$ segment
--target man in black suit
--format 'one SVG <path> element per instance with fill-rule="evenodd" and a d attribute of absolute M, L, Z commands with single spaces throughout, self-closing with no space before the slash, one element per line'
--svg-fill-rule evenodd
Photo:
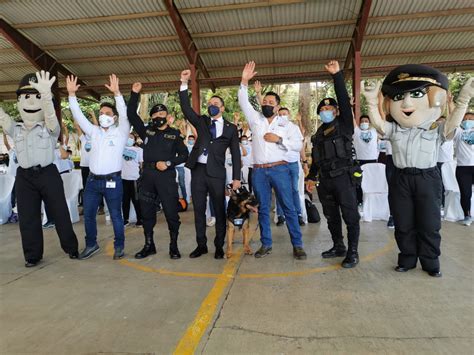
<path fill-rule="evenodd" d="M 225 190 L 226 180 L 225 157 L 227 148 L 229 148 L 232 156 L 233 178 L 232 188 L 237 190 L 240 186 L 241 166 L 241 158 L 239 146 L 238 130 L 236 126 L 223 119 L 222 114 L 225 109 L 223 99 L 218 96 L 213 96 L 208 102 L 208 110 L 209 116 L 195 112 L 191 107 L 188 92 L 188 84 L 191 74 L 191 70 L 184 70 L 181 74 L 181 84 L 179 94 L 181 108 L 186 119 L 196 128 L 197 138 L 186 165 L 192 172 L 191 189 L 194 211 L 196 236 L 198 247 L 189 255 L 192 259 L 207 253 L 206 220 L 205 213 L 208 193 L 214 207 L 216 216 L 215 259 L 222 259 L 224 255 L 223 247 L 225 242 L 226 226 Z"/>

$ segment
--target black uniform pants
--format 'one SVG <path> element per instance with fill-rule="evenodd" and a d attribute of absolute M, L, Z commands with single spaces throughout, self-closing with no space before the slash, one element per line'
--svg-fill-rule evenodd
<path fill-rule="evenodd" d="M 46 167 L 42 168 L 38 171 L 33 171 L 19 167 L 17 171 L 16 180 L 16 188 L 19 220 L 22 243 L 25 260 L 40 260 L 43 256 L 43 231 L 41 221 L 41 203 L 43 200 L 48 207 L 48 212 L 56 224 L 56 230 L 59 237 L 62 249 L 67 253 L 72 253 L 78 251 L 78 242 L 72 226 L 69 212 L 64 193 L 63 182 L 55 165 L 51 164 Z"/>
<path fill-rule="evenodd" d="M 418 174 L 404 172 L 400 169 L 395 169 L 391 182 L 391 203 L 395 226 L 395 237 L 399 250 L 398 265 L 403 267 L 410 268 L 416 267 L 418 258 L 424 271 L 439 271 L 439 261 L 441 236 L 439 232 L 441 228 L 440 206 L 441 202 L 441 177 L 438 168 L 420 169 Z"/>
<path fill-rule="evenodd" d="M 341 213 L 342 211 L 342 217 L 347 227 L 349 249 L 356 249 L 357 251 L 360 229 L 359 223 L 360 217 L 358 210 L 358 206 L 356 194 L 356 184 L 352 179 L 348 171 L 336 177 L 321 177 L 319 185 L 317 189 L 319 198 L 323 208 L 323 212 L 326 218 L 333 242 L 335 246 L 344 246 L 342 231 Z"/>
<path fill-rule="evenodd" d="M 137 222 L 142 222 L 142 218 L 140 204 L 138 198 L 137 181 L 133 180 L 128 180 L 122 179 L 123 192 L 122 207 L 123 217 L 125 222 L 128 222 L 129 218 L 130 210 L 130 203 L 132 202 L 136 212 Z"/>
<path fill-rule="evenodd" d="M 471 211 L 472 186 L 474 182 L 474 166 L 456 166 L 456 178 L 459 186 L 460 192 L 461 197 L 460 198 L 461 206 L 463 210 L 466 217 L 471 215 L 470 211 Z"/>
<path fill-rule="evenodd" d="M 226 231 L 225 184 L 225 178 L 222 179 L 209 176 L 206 171 L 206 165 L 198 163 L 192 171 L 191 190 L 193 203 L 195 222 L 196 238 L 198 246 L 203 247 L 207 246 L 206 227 L 206 210 L 207 196 L 209 193 L 210 199 L 214 207 L 216 222 L 215 228 L 216 234 L 214 241 L 215 246 L 221 248 L 224 246 Z"/>
<path fill-rule="evenodd" d="M 178 213 L 178 186 L 176 182 L 176 172 L 174 168 L 163 171 L 149 168 L 145 168 L 140 179 L 139 190 L 139 195 L 141 212 L 144 230 L 145 235 L 152 235 L 154 227 L 156 223 L 156 215 L 159 202 L 161 202 L 170 234 L 175 235 L 179 234 L 180 219 Z"/>

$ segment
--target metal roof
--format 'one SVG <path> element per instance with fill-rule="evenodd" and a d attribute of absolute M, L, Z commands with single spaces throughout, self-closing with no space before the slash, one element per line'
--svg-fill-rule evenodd
<path fill-rule="evenodd" d="M 327 77 L 323 71 L 325 61 L 335 58 L 343 63 L 348 55 L 354 30 L 363 4 L 363 0 L 175 0 L 175 5 L 210 79 L 206 79 L 201 69 L 199 77 L 202 87 L 236 85 L 243 66 L 249 60 L 256 60 L 258 74 L 268 81 L 291 82 L 315 80 Z M 109 73 L 116 73 L 125 85 L 139 80 L 147 84 L 147 90 L 176 89 L 180 71 L 188 67 L 187 48 L 183 48 L 180 39 L 183 30 L 175 27 L 164 0 L 55 0 L 41 1 L 19 0 L 2 0 L 0 17 L 20 33 L 72 73 L 78 75 L 90 88 L 100 93 L 107 92 L 103 85 Z M 474 9 L 472 0 L 431 0 L 372 0 L 361 50 L 362 76 L 383 75 L 393 66 L 411 62 L 432 64 L 446 71 L 469 71 L 474 69 Z M 36 70 L 24 54 L 8 41 L 9 36 L 2 27 L 0 39 L 0 98 L 11 98 L 22 75 Z M 64 87 L 64 78 L 60 74 L 60 87 Z"/>

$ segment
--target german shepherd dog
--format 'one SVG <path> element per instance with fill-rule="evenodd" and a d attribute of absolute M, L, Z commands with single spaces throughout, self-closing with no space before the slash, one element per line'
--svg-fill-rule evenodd
<path fill-rule="evenodd" d="M 258 204 L 256 198 L 243 186 L 237 190 L 233 190 L 229 184 L 227 187 L 230 197 L 227 208 L 227 243 L 226 258 L 232 258 L 232 247 L 235 229 L 237 228 L 242 229 L 244 249 L 244 253 L 248 255 L 252 255 L 252 251 L 250 247 L 249 222 L 250 212 L 258 213 Z"/>

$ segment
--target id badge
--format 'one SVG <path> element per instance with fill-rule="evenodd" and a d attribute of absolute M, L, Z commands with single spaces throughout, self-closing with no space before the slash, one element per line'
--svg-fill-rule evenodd
<path fill-rule="evenodd" d="M 106 184 L 106 188 L 115 188 L 116 186 L 116 182 L 114 181 L 107 181 Z"/>

